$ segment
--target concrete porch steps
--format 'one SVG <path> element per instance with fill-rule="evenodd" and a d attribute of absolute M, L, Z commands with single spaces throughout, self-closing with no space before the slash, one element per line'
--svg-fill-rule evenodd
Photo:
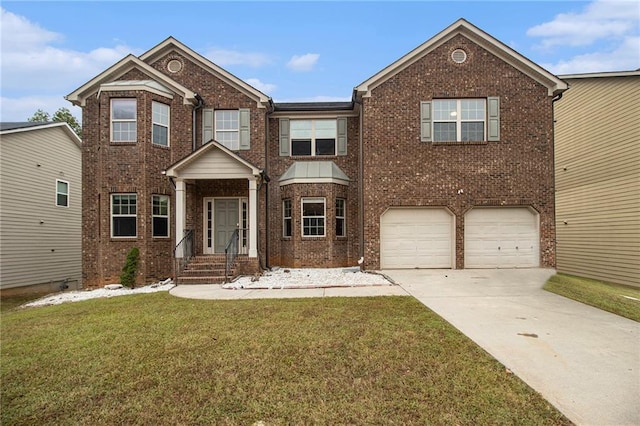
<path fill-rule="evenodd" d="M 177 284 L 220 284 L 225 282 L 225 265 L 226 261 L 224 255 L 200 255 L 192 258 L 187 267 L 177 278 Z M 234 264 L 229 273 L 229 279 L 234 278 L 236 271 L 236 265 Z"/>

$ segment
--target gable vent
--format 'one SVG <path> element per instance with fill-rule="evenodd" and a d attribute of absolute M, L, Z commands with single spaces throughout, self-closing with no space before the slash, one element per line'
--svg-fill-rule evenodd
<path fill-rule="evenodd" d="M 452 52 L 451 57 L 454 62 L 459 63 L 463 63 L 467 60 L 467 55 L 465 51 L 461 49 L 457 49 Z"/>
<path fill-rule="evenodd" d="M 178 60 L 174 59 L 170 61 L 169 61 L 167 65 L 167 69 L 172 73 L 176 73 L 182 70 L 182 63 Z"/>

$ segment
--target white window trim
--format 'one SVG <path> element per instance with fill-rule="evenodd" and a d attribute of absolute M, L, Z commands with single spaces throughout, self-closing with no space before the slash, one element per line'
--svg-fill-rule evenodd
<path fill-rule="evenodd" d="M 346 200 L 347 199 L 338 197 L 337 199 L 336 197 L 336 205 L 340 199 L 341 202 L 342 200 L 343 207 L 342 205 L 343 214 L 342 216 L 338 216 L 338 214 L 337 205 L 335 210 L 336 212 L 335 216 L 336 224 L 337 225 L 337 220 L 341 218 L 343 225 L 342 229 L 343 233 L 338 235 L 336 231 L 336 237 L 346 237 L 347 233 L 346 224 L 346 213 L 347 205 Z"/>
<path fill-rule="evenodd" d="M 160 239 L 165 238 L 170 238 L 171 234 L 170 225 L 170 198 L 168 195 L 160 194 L 153 194 L 151 198 L 151 204 L 152 202 L 151 211 L 152 221 L 151 225 L 152 231 L 152 238 L 156 238 Z M 166 216 L 164 215 L 158 215 L 154 214 L 154 199 L 157 197 L 167 197 L 167 212 Z M 167 218 L 167 235 L 163 236 L 155 236 L 154 221 L 155 217 L 163 218 Z"/>
<path fill-rule="evenodd" d="M 326 198 L 322 197 L 310 197 L 306 198 L 301 198 L 301 234 L 303 238 L 317 238 L 326 237 L 327 222 L 326 219 Z M 305 218 L 318 218 L 322 217 L 323 221 L 323 235 L 304 235 L 304 222 Z M 323 205 L 323 216 L 308 216 L 304 216 L 304 207 L 305 203 L 317 203 L 322 201 Z"/>
<path fill-rule="evenodd" d="M 238 151 L 240 148 L 240 113 L 239 109 L 215 109 L 213 118 L 214 124 L 214 140 L 215 140 L 222 145 L 233 151 Z M 233 129 L 218 129 L 217 126 L 218 121 L 217 116 L 218 112 L 235 112 L 237 115 L 237 128 Z M 218 132 L 223 133 L 234 133 L 238 136 L 236 142 L 238 146 L 236 147 L 230 147 L 225 145 L 226 141 L 219 140 L 217 136 Z"/>
<path fill-rule="evenodd" d="M 138 103 L 136 98 L 111 98 L 110 101 L 110 143 L 137 143 L 137 112 L 138 110 L 137 105 Z M 113 101 L 119 101 L 121 100 L 127 100 L 134 101 L 136 106 L 135 115 L 135 119 L 114 119 L 113 114 Z M 115 141 L 113 133 L 113 126 L 114 122 L 131 122 L 136 123 L 136 140 L 125 140 Z"/>
<path fill-rule="evenodd" d="M 58 207 L 69 208 L 70 206 L 70 183 L 67 181 L 59 179 L 56 179 L 55 194 L 55 205 Z M 58 183 L 60 182 L 65 183 L 67 186 L 67 190 L 66 194 L 64 194 L 60 192 L 58 192 Z M 61 195 L 59 194 L 66 195 L 67 199 L 67 203 L 66 205 L 62 205 L 58 204 L 58 195 Z"/>
<path fill-rule="evenodd" d="M 297 155 L 293 154 L 293 139 L 291 128 L 289 131 L 289 136 L 290 156 L 301 157 L 328 157 L 337 156 L 338 132 L 338 122 L 337 118 L 319 118 L 315 119 L 290 119 L 289 124 L 298 121 L 311 121 L 311 155 Z M 325 155 L 316 155 L 316 134 L 315 123 L 318 121 L 335 121 L 334 149 L 333 154 Z"/>
<path fill-rule="evenodd" d="M 432 140 L 439 143 L 450 142 L 462 142 L 462 122 L 483 122 L 483 136 L 482 141 L 487 141 L 487 125 L 488 121 L 487 112 L 487 98 L 454 98 L 450 99 L 445 98 L 441 99 L 432 99 L 432 114 L 433 118 Z M 484 105 L 484 119 L 470 119 L 462 120 L 462 100 L 476 100 L 483 101 Z M 438 101 L 456 101 L 456 115 L 455 119 L 444 120 L 442 119 L 435 119 L 435 106 Z M 435 137 L 436 133 L 435 126 L 436 123 L 452 123 L 456 123 L 456 141 L 436 141 Z"/>
<path fill-rule="evenodd" d="M 110 232 L 111 238 L 116 239 L 130 239 L 137 238 L 137 229 L 138 231 L 137 222 L 138 200 L 137 193 L 112 193 L 110 199 Z M 114 215 L 113 210 L 114 202 L 114 196 L 119 196 L 121 195 L 135 195 L 136 199 L 136 214 L 122 214 Z M 115 236 L 114 234 L 113 217 L 136 217 L 136 224 L 135 228 L 136 232 L 134 236 Z"/>
<path fill-rule="evenodd" d="M 160 102 L 152 101 L 152 135 L 151 140 L 153 145 L 161 147 L 170 147 L 170 118 L 171 110 L 169 105 Z M 167 144 L 165 145 L 157 144 L 153 142 L 154 138 L 153 137 L 154 125 L 158 125 L 167 129 Z M 156 122 L 154 119 L 154 112 L 153 112 L 155 104 L 163 106 L 167 108 L 167 121 L 166 125 L 163 123 Z"/>
<path fill-rule="evenodd" d="M 292 199 L 288 198 L 283 200 L 282 199 L 283 217 L 283 223 L 282 221 L 283 230 L 282 234 L 283 238 L 292 238 L 293 236 L 293 220 L 292 216 L 293 210 L 293 206 Z M 291 223 L 291 235 L 286 235 L 286 222 L 287 218 Z M 287 202 L 290 204 L 289 209 L 289 216 L 286 216 L 286 210 L 285 205 Z"/>

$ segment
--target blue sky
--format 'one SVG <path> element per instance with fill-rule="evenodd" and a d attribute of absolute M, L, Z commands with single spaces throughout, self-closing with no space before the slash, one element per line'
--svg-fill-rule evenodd
<path fill-rule="evenodd" d="M 65 96 L 128 54 L 140 55 L 171 36 L 272 97 L 277 102 L 339 100 L 349 100 L 354 87 L 460 18 L 464 18 L 555 74 L 630 70 L 640 68 L 640 2 L 599 0 L 595 1 L 525 1 L 466 2 L 458 1 L 366 2 L 362 1 L 284 2 L 216 2 L 212 1 L 178 2 L 161 1 L 63 2 L 3 1 L 0 6 L 1 121 L 24 121 L 40 108 L 52 114 L 60 107 L 67 107 L 80 119 L 81 111 L 64 100 Z"/>

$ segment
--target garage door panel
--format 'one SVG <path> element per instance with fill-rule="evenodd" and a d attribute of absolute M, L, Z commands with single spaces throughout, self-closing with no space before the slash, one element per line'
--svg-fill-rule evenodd
<path fill-rule="evenodd" d="M 453 217 L 445 209 L 421 208 L 391 208 L 381 216 L 380 247 L 381 268 L 450 268 L 452 264 L 452 244 Z"/>
<path fill-rule="evenodd" d="M 478 208 L 472 210 L 465 215 L 465 268 L 499 268 L 522 267 L 539 267 L 539 240 L 537 215 L 527 208 Z"/>

